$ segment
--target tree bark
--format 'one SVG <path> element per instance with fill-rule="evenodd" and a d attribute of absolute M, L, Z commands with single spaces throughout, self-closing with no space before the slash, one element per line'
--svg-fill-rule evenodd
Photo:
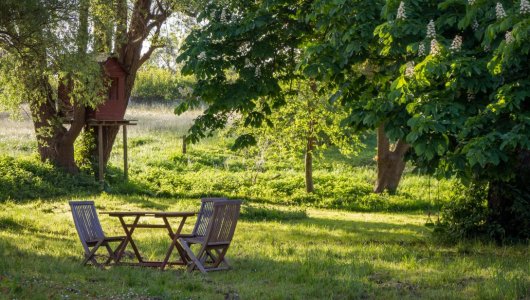
<path fill-rule="evenodd" d="M 79 170 L 74 157 L 74 142 L 79 135 L 85 123 L 85 107 L 78 105 L 74 106 L 73 122 L 68 130 L 62 124 L 57 112 L 51 86 L 47 77 L 42 77 L 39 84 L 42 95 L 42 99 L 35 99 L 31 105 L 31 111 L 38 144 L 38 151 L 42 161 L 48 161 L 70 173 L 76 174 Z"/>
<path fill-rule="evenodd" d="M 313 160 L 314 138 L 312 137 L 308 137 L 306 146 L 305 161 L 305 174 L 306 192 L 309 193 L 313 193 L 314 191 L 313 176 L 313 171 L 312 164 Z"/>
<path fill-rule="evenodd" d="M 384 126 L 382 123 L 377 130 L 377 180 L 374 189 L 374 193 L 381 193 L 386 190 L 390 192 L 394 192 L 396 191 L 402 176 L 405 166 L 404 156 L 410 147 L 407 143 L 400 139 L 395 145 L 395 147 L 392 151 L 389 140 L 384 131 Z"/>

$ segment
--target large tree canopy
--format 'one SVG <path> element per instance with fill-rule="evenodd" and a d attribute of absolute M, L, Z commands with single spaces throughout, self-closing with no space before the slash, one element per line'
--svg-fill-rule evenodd
<path fill-rule="evenodd" d="M 327 1 L 320 0 L 292 1 L 271 0 L 252 3 L 230 1 L 230 5 L 218 6 L 212 3 L 201 16 L 207 23 L 189 36 L 180 59 L 187 62 L 183 71 L 196 74 L 200 80 L 193 94 L 210 105 L 191 129 L 191 139 L 195 140 L 226 123 L 229 113 L 236 112 L 244 116 L 248 125 L 261 126 L 275 107 L 284 103 L 281 84 L 296 75 L 319 81 L 319 86 L 336 92 L 329 100 L 343 103 L 351 112 L 342 124 L 358 129 L 377 128 L 381 138 L 378 146 L 393 149 L 387 163 L 392 166 L 412 147 L 409 158 L 425 171 L 488 185 L 489 224 L 495 229 L 494 235 L 529 237 L 530 195 L 525 180 L 529 175 L 530 139 L 528 58 L 530 31 L 530 5 L 527 0 L 515 1 L 475 1 L 457 0 L 437 1 L 415 0 L 399 1 L 391 0 L 378 2 L 357 0 Z M 227 76 L 227 72 L 235 72 L 236 76 Z"/>

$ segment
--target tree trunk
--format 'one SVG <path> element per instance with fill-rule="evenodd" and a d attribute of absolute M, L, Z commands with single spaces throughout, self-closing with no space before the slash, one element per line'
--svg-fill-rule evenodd
<path fill-rule="evenodd" d="M 47 77 L 42 77 L 40 81 L 40 89 L 43 95 L 42 100 L 36 99 L 31 105 L 31 111 L 38 144 L 38 151 L 42 161 L 48 161 L 70 173 L 76 174 L 79 170 L 74 157 L 74 142 L 82 130 L 85 120 L 85 111 L 84 107 L 74 106 L 73 122 L 68 130 L 62 124 L 56 109 L 51 86 Z"/>
<path fill-rule="evenodd" d="M 73 108 L 72 123 L 68 129 L 63 126 L 63 120 L 57 107 L 49 76 L 42 75 L 38 82 L 38 96 L 30 101 L 30 107 L 35 131 L 38 144 L 38 151 L 42 161 L 48 161 L 70 173 L 77 174 L 79 169 L 75 161 L 74 152 L 74 143 L 84 127 L 86 108 L 82 105 L 72 104 Z M 89 7 L 88 0 L 82 0 L 80 3 L 80 22 L 77 40 L 77 47 L 80 54 L 86 54 L 88 39 L 88 13 Z M 47 60 L 46 53 L 46 49 L 39 49 L 40 53 L 41 62 L 44 66 Z M 27 68 L 34 68 L 36 63 L 32 60 L 32 66 L 27 66 Z M 64 95 L 69 98 L 70 95 Z"/>
<path fill-rule="evenodd" d="M 313 193 L 314 191 L 313 176 L 313 171 L 312 167 L 313 157 L 314 142 L 314 138 L 310 137 L 307 140 L 305 158 L 305 174 L 306 192 L 309 193 Z"/>
<path fill-rule="evenodd" d="M 127 28 L 127 14 L 123 12 L 123 7 L 127 4 L 123 0 L 119 0 L 116 4 L 116 10 L 117 29 L 120 29 L 115 34 L 114 45 L 115 43 L 115 50 L 118 56 L 118 61 L 127 73 L 125 89 L 125 99 L 129 99 L 132 91 L 138 70 L 150 57 L 154 51 L 161 46 L 158 42 L 159 35 L 161 27 L 171 12 L 168 8 L 161 7 L 162 3 L 157 1 L 157 6 L 156 13 L 152 13 L 152 0 L 135 0 L 129 24 L 129 28 Z M 103 163 L 107 164 L 117 135 L 119 131 L 119 126 L 104 127 L 103 132 Z M 143 43 L 148 37 L 151 32 L 151 45 L 142 55 Z M 93 162 L 97 155 L 97 151 L 93 150 L 92 157 Z M 126 35 L 124 30 L 127 30 Z M 95 140 L 98 140 L 96 136 Z"/>
<path fill-rule="evenodd" d="M 402 140 L 400 140 L 396 143 L 395 147 L 392 151 L 389 140 L 384 131 L 384 125 L 379 125 L 377 132 L 377 167 L 378 171 L 377 176 L 377 180 L 374 189 L 374 193 L 381 193 L 386 190 L 390 192 L 394 192 L 396 191 L 402 176 L 405 166 L 404 156 L 410 147 L 410 146 Z"/>

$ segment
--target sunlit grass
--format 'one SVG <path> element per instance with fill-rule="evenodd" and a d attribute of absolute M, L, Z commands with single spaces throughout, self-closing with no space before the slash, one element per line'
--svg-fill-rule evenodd
<path fill-rule="evenodd" d="M 529 245 L 501 246 L 472 242 L 448 245 L 437 243 L 424 223 L 437 219 L 434 214 L 430 221 L 425 213 L 432 210 L 435 214 L 439 205 L 450 199 L 455 181 L 435 179 L 414 174 L 408 169 L 397 193 L 378 195 L 370 193 L 375 175 L 373 144 L 357 158 L 347 158 L 332 150 L 324 158 L 315 160 L 315 196 L 305 195 L 303 183 L 303 162 L 298 160 L 281 161 L 272 159 L 267 161 L 263 172 L 254 170 L 255 157 L 229 150 L 230 141 L 215 137 L 190 146 L 186 155 L 181 153 L 183 135 L 198 112 L 176 117 L 169 106 L 132 106 L 128 109 L 127 118 L 138 120 L 138 125 L 129 128 L 129 149 L 130 183 L 124 183 L 121 176 L 122 158 L 122 140 L 119 134 L 108 172 L 107 192 L 101 192 L 82 181 L 57 179 L 57 171 L 28 157 L 37 152 L 30 120 L 13 121 L 0 115 L 0 150 L 24 165 L 8 172 L 9 182 L 16 195 L 29 195 L 12 200 L 0 199 L 0 298 L 36 299 L 89 298 L 120 299 L 382 299 L 525 299 L 530 297 L 530 275 Z M 113 267 L 104 270 L 80 266 L 82 251 L 67 202 L 72 199 L 95 199 L 98 211 L 135 210 L 179 211 L 199 209 L 199 197 L 218 195 L 244 199 L 241 218 L 228 255 L 234 267 L 232 271 L 213 273 L 206 276 L 185 273 L 183 268 L 175 268 L 162 272 L 154 269 Z M 138 229 L 134 236 L 143 255 L 149 259 L 161 259 L 169 243 L 168 234 L 161 230 Z M 99 215 L 107 235 L 124 235 L 118 221 L 106 215 Z M 190 219 L 184 230 L 191 231 L 194 220 Z M 79 184 L 73 187 L 57 187 L 65 184 Z M 16 187 L 24 187 L 24 191 L 16 191 Z"/>
<path fill-rule="evenodd" d="M 530 265 L 528 258 L 528 246 L 498 246 L 476 243 L 469 243 L 445 246 L 434 243 L 430 237 L 430 230 L 424 226 L 425 216 L 416 214 L 359 213 L 328 210 L 308 209 L 307 216 L 291 219 L 261 220 L 241 218 L 228 256 L 234 267 L 232 271 L 212 273 L 204 277 L 196 273 L 187 275 L 182 267 L 174 267 L 167 271 L 126 267 L 111 267 L 105 270 L 80 266 L 82 251 L 74 228 L 66 199 L 57 199 L 51 202 L 35 201 L 18 204 L 11 202 L 0 204 L 0 252 L 3 258 L 0 264 L 0 293 L 10 298 L 31 298 L 37 295 L 54 298 L 115 297 L 119 299 L 156 297 L 172 299 L 177 298 L 206 298 L 221 299 L 237 295 L 242 299 L 289 299 L 416 298 L 438 299 L 442 298 L 513 299 L 529 297 Z M 95 198 L 99 211 L 112 210 L 197 210 L 199 202 L 196 198 L 179 200 L 143 197 L 118 197 L 103 194 Z M 166 232 L 160 230 L 138 229 L 134 236 L 143 255 L 150 259 L 160 259 L 170 241 Z M 105 215 L 99 215 L 107 235 L 123 235 L 118 221 Z M 276 209 L 286 212 L 286 208 L 268 206 L 271 216 Z M 192 219 L 184 230 L 191 231 Z"/>

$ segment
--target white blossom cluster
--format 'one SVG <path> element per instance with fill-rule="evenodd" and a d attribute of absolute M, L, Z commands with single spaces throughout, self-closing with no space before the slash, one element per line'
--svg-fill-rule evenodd
<path fill-rule="evenodd" d="M 223 8 L 220 16 L 220 22 L 223 23 L 227 23 L 228 19 L 227 18 L 227 13 L 225 8 Z"/>
<path fill-rule="evenodd" d="M 509 44 L 513 42 L 514 42 L 514 38 L 512 33 L 511 31 L 507 31 L 505 34 L 505 39 L 507 44 Z"/>
<path fill-rule="evenodd" d="M 430 45 L 430 55 L 434 56 L 438 56 L 436 55 L 440 54 L 440 47 L 436 39 L 432 39 Z"/>
<path fill-rule="evenodd" d="M 414 69 L 415 65 L 414 61 L 410 61 L 412 62 L 407 62 L 405 72 L 405 76 L 409 78 L 410 78 L 414 76 Z"/>
<path fill-rule="evenodd" d="M 418 56 L 420 57 L 425 56 L 425 46 L 423 42 L 419 44 L 418 51 Z"/>
<path fill-rule="evenodd" d="M 530 13 L 530 2 L 527 0 L 521 0 L 520 3 L 520 11 L 519 9 L 520 14 L 526 14 Z"/>
<path fill-rule="evenodd" d="M 200 61 L 204 61 L 206 58 L 206 54 L 203 50 L 197 57 L 199 60 Z"/>
<path fill-rule="evenodd" d="M 244 56 L 248 54 L 251 49 L 250 43 L 249 42 L 246 42 L 242 43 L 240 47 L 239 47 L 237 51 L 239 52 L 241 56 Z"/>
<path fill-rule="evenodd" d="M 256 66 L 255 71 L 255 77 L 260 77 L 261 75 L 261 68 L 258 66 Z"/>
<path fill-rule="evenodd" d="M 210 13 L 210 18 L 211 20 L 215 19 L 216 15 L 216 11 L 214 10 L 213 9 Z"/>
<path fill-rule="evenodd" d="M 502 4 L 498 2 L 497 2 L 495 10 L 496 10 L 496 18 L 499 19 L 505 18 L 507 16 Z"/>
<path fill-rule="evenodd" d="M 193 90 L 192 88 L 188 86 L 189 87 L 179 87 L 178 90 L 181 96 L 185 97 L 186 98 L 192 95 L 193 94 Z"/>
<path fill-rule="evenodd" d="M 238 15 L 237 17 L 236 13 L 232 13 L 230 21 L 232 23 L 234 23 L 238 21 Z"/>
<path fill-rule="evenodd" d="M 405 5 L 403 1 L 401 1 L 398 8 L 397 13 L 396 19 L 399 20 L 405 20 L 406 18 L 406 16 Z"/>
<path fill-rule="evenodd" d="M 433 40 L 436 36 L 436 33 L 435 24 L 433 20 L 431 19 L 427 26 L 427 38 L 432 38 Z"/>
<path fill-rule="evenodd" d="M 460 35 L 456 35 L 454 38 L 450 47 L 450 50 L 453 52 L 459 52 L 461 50 L 462 44 L 462 37 Z"/>
<path fill-rule="evenodd" d="M 479 28 L 479 24 L 477 20 L 475 19 L 472 24 L 472 27 L 473 31 L 477 31 Z"/>
<path fill-rule="evenodd" d="M 468 4 L 470 5 L 474 5 L 475 4 L 475 0 L 468 0 Z"/>

